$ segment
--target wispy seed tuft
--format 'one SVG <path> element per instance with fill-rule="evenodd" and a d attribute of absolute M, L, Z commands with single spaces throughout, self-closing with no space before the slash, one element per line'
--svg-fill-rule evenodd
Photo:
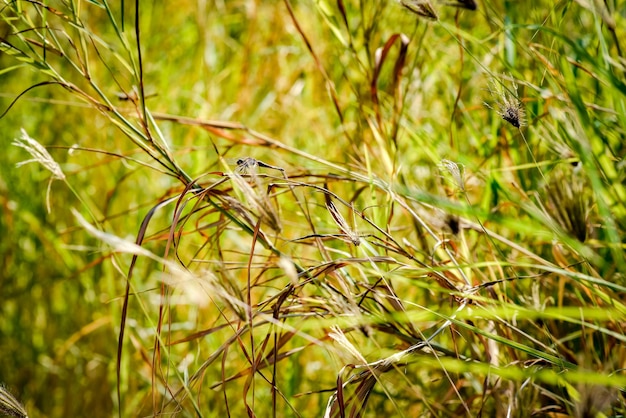
<path fill-rule="evenodd" d="M 465 191 L 464 170 L 464 166 L 453 161 L 447 159 L 443 159 L 440 163 L 441 169 L 445 170 L 449 173 L 459 189 L 462 191 Z"/>
<path fill-rule="evenodd" d="M 489 90 L 493 98 L 494 106 L 486 102 L 484 103 L 488 108 L 496 110 L 501 118 L 516 128 L 520 128 L 526 125 L 526 117 L 523 105 L 517 97 L 517 84 L 513 83 L 513 88 L 514 94 L 507 90 L 504 86 L 502 82 L 492 79 L 489 86 Z"/>
<path fill-rule="evenodd" d="M 24 149 L 30 153 L 33 158 L 16 164 L 17 168 L 32 162 L 37 162 L 44 166 L 47 170 L 51 172 L 52 176 L 49 181 L 46 196 L 47 209 L 50 214 L 50 193 L 52 181 L 56 179 L 65 180 L 66 178 L 60 166 L 52 157 L 48 152 L 47 149 L 34 139 L 29 136 L 23 128 L 21 130 L 22 134 L 21 138 L 15 139 L 12 143 L 13 145 Z"/>
<path fill-rule="evenodd" d="M 17 168 L 32 162 L 37 162 L 41 164 L 52 173 L 54 179 L 64 180 L 65 176 L 60 166 L 51 156 L 45 147 L 44 147 L 34 139 L 29 136 L 23 128 L 21 130 L 22 134 L 21 138 L 14 140 L 12 144 L 15 146 L 22 148 L 28 151 L 33 158 L 16 164 Z"/>
<path fill-rule="evenodd" d="M 561 166 L 554 170 L 548 183 L 542 193 L 545 204 L 545 210 L 550 217 L 566 232 L 581 242 L 585 242 L 591 229 L 591 224 L 588 219 L 591 205 L 591 199 L 589 195 L 589 187 L 579 169 L 568 166 Z"/>

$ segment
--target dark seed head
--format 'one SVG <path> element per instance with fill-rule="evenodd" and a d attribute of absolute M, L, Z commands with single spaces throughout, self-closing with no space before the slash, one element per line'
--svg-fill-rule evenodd
<path fill-rule="evenodd" d="M 455 235 L 457 235 L 460 230 L 460 225 L 459 218 L 453 215 L 448 214 L 445 221 L 447 226 L 450 228 L 451 232 Z"/>
<path fill-rule="evenodd" d="M 520 115 L 519 108 L 507 107 L 502 113 L 502 119 L 508 122 L 515 127 L 519 128 L 521 124 L 520 123 Z"/>
<path fill-rule="evenodd" d="M 477 5 L 475 1 L 473 0 L 459 0 L 459 4 L 460 3 L 464 6 L 461 6 L 465 8 L 472 11 L 477 10 Z"/>
<path fill-rule="evenodd" d="M 525 113 L 524 108 L 521 102 L 517 97 L 517 85 L 513 82 L 513 89 L 511 93 L 508 92 L 503 83 L 495 79 L 491 79 L 489 86 L 489 90 L 492 96 L 494 107 L 488 103 L 484 103 L 487 107 L 494 109 L 501 118 L 517 128 L 525 126 Z"/>

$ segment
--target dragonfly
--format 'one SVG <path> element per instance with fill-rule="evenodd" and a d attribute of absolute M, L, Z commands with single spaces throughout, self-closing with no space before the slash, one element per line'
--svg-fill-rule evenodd
<path fill-rule="evenodd" d="M 284 172 L 283 168 L 271 165 L 258 160 L 251 157 L 243 157 L 236 160 L 236 164 L 237 166 L 236 171 L 239 173 L 255 172 L 258 167 L 272 169 L 279 171 Z"/>

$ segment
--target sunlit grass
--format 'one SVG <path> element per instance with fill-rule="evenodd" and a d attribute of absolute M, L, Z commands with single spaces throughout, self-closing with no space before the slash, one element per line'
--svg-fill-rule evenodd
<path fill-rule="evenodd" d="M 125 3 L 124 23 L 119 5 L 106 2 L 2 2 L 0 33 L 0 124 L 5 146 L 0 172 L 2 284 L 0 380 L 32 416 L 160 416 L 525 416 L 548 413 L 623 416 L 624 366 L 626 182 L 624 166 L 626 74 L 619 34 L 625 11 L 612 3 L 565 2 L 286 2 L 211 2 Z M 43 165 L 14 166 L 30 159 L 24 147 Z"/>

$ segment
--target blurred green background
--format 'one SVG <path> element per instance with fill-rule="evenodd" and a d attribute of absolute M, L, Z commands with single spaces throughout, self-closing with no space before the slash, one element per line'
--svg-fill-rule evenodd
<path fill-rule="evenodd" d="M 234 132 L 232 140 L 196 126 L 157 119 L 165 114 L 207 120 L 239 122 L 294 149 L 382 178 L 404 195 L 435 202 L 451 195 L 437 167 L 444 157 L 467 166 L 467 193 L 483 221 L 498 225 L 502 214 L 502 235 L 554 262 L 550 227 L 522 208 L 544 181 L 533 166 L 539 160 L 547 172 L 553 162 L 583 161 L 596 167 L 587 181 L 600 183 L 588 221 L 597 225 L 589 247 L 567 241 L 572 253 L 603 261 L 589 269 L 599 276 L 623 286 L 624 202 L 624 62 L 615 39 L 624 39 L 624 4 L 605 2 L 611 20 L 585 1 L 479 1 L 477 12 L 435 3 L 439 22 L 426 22 L 395 1 L 373 2 L 345 1 L 348 29 L 343 21 L 339 1 L 291 1 L 294 14 L 315 54 L 311 54 L 285 4 L 278 1 L 213 1 L 139 2 L 145 100 L 180 167 L 192 178 L 225 169 L 219 158 L 251 156 L 288 170 L 333 171 L 322 163 L 283 149 L 251 145 Z M 112 255 L 78 225 L 71 209 L 93 215 L 107 231 L 134 242 L 144 216 L 157 203 L 183 187 L 115 126 L 109 117 L 59 85 L 41 85 L 14 99 L 31 86 L 51 80 L 50 75 L 5 50 L 0 55 L 0 113 L 12 106 L 0 120 L 0 295 L 0 382 L 22 401 L 31 416 L 78 416 L 107 417 L 117 414 L 115 365 L 122 304 L 130 255 Z M 72 8 L 82 19 L 84 29 L 66 25 L 48 10 L 49 26 L 63 28 L 78 46 L 82 29 L 102 41 L 98 53 L 87 45 L 90 55 L 86 57 L 60 34 L 71 60 L 89 62 L 92 80 L 129 119 L 135 120 L 133 105 L 116 97 L 136 85 L 125 50 L 105 10 L 95 2 L 51 2 L 45 3 L 66 14 Z M 131 300 L 123 369 L 124 416 L 146 416 L 152 412 L 150 359 L 158 308 L 159 266 L 140 260 L 133 290 L 146 295 L 147 305 Z M 334 387 L 342 363 L 322 349 L 313 356 L 294 356 L 283 371 L 289 398 L 303 416 L 322 416 L 329 394 L 316 392 Z M 50 173 L 35 162 L 16 168 L 16 164 L 32 157 L 11 143 L 23 130 L 46 147 L 65 172 L 67 183 L 56 180 L 50 185 L 50 212 L 45 205 Z M 502 122 L 488 84 L 495 77 L 520 98 L 529 116 L 524 136 Z M 397 41 L 379 75 L 380 110 L 373 105 L 371 94 L 376 52 L 397 32 L 410 38 L 399 91 L 393 91 L 393 66 L 399 52 Z M 176 323 L 188 334 L 210 327 L 218 314 L 209 308 L 182 305 L 173 309 Z M 207 388 L 221 377 L 217 366 L 209 372 L 201 403 L 203 416 L 224 416 L 221 392 Z M 50 62 L 66 81 L 93 95 L 91 84 L 68 61 L 48 51 Z M 171 222 L 171 211 L 156 216 L 146 248 L 162 255 L 166 243 L 156 235 Z M 217 336 L 203 347 L 185 347 L 177 355 L 198 365 L 224 341 Z M 123 37 L 136 58 L 133 4 L 126 3 Z M 489 243 L 472 236 L 469 265 L 492 251 Z M 379 392 L 369 416 L 394 412 Z M 381 137 L 371 127 L 378 115 L 386 133 L 398 130 L 397 138 Z M 5 20 L 0 25 L 2 41 L 15 42 L 13 30 Z M 399 404 L 415 404 L 412 391 L 396 393 Z M 403 233 L 411 222 L 406 219 L 388 230 Z M 625 365 L 623 352 L 610 361 L 617 370 Z M 243 406 L 231 404 L 233 416 L 243 416 Z M 13 14 L 3 1 L 2 17 L 13 20 Z M 122 9 L 112 4 L 116 21 L 121 24 Z M 561 295 L 556 284 L 546 286 L 556 299 Z M 257 406 L 269 401 L 268 395 L 259 392 Z M 257 416 L 270 416 L 270 410 L 258 406 Z M 569 289 L 582 303 L 587 293 Z M 234 277 L 243 287 L 246 275 L 240 271 Z M 623 320 L 612 323 L 623 338 Z M 227 376 L 244 367 L 234 361 Z M 357 188 L 347 185 L 337 191 L 354 193 Z M 37 5 L 21 2 L 29 14 Z M 525 80 L 514 91 L 512 80 Z M 601 353 L 588 357 L 600 363 Z M 277 416 L 292 416 L 286 408 Z M 492 102 L 495 112 L 482 103 Z M 333 94 L 342 113 L 336 111 Z"/>

